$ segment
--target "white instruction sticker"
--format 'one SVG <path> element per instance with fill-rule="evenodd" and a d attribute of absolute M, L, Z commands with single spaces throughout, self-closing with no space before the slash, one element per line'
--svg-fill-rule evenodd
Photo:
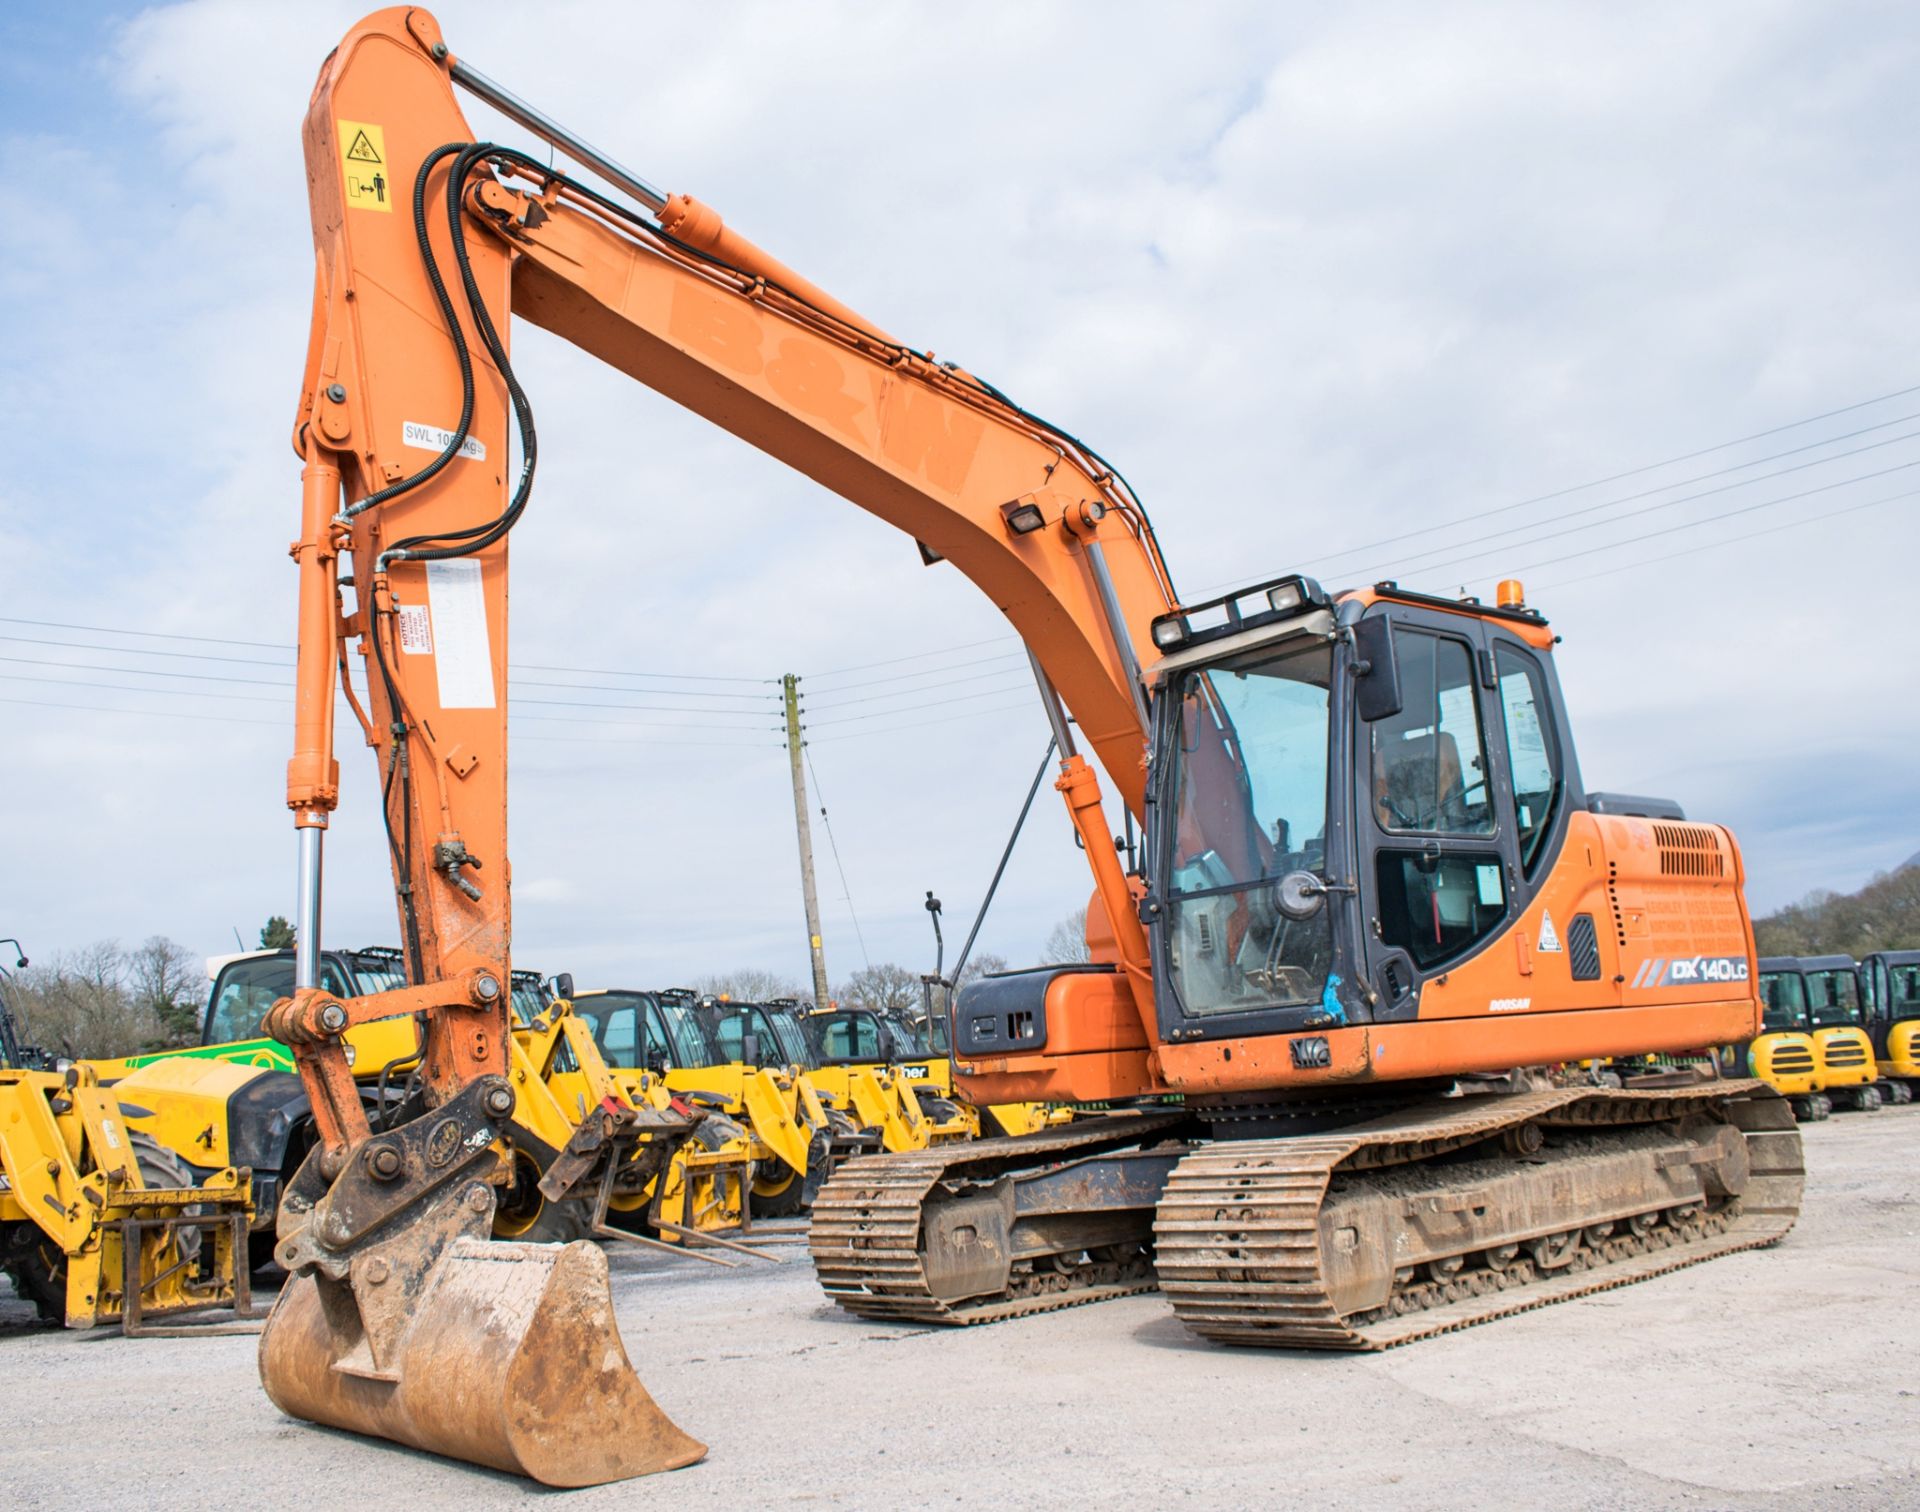
<path fill-rule="evenodd" d="M 453 437 L 453 432 L 439 427 L 409 421 L 403 423 L 403 441 L 406 446 L 438 453 L 444 452 Z M 461 444 L 459 454 L 475 460 L 486 460 L 486 450 L 484 443 L 469 435 Z"/>
<path fill-rule="evenodd" d="M 411 655 L 432 654 L 433 648 L 430 614 L 427 605 L 395 605 L 402 653 Z"/>
<path fill-rule="evenodd" d="M 1560 953 L 1562 949 L 1561 943 L 1549 911 L 1543 911 L 1542 921 L 1537 939 L 1536 949 L 1542 953 Z"/>
<path fill-rule="evenodd" d="M 427 562 L 429 602 L 437 651 L 436 668 L 441 706 L 446 709 L 491 709 L 496 707 L 493 673 L 480 563 L 457 559 Z"/>

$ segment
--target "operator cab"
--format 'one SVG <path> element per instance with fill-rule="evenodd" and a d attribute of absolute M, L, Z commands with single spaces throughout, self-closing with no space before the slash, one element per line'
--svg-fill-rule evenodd
<path fill-rule="evenodd" d="M 674 1070 L 713 1065 L 715 1057 L 690 995 L 671 991 L 658 994 L 628 990 L 591 990 L 577 993 L 571 1000 L 572 1012 L 587 1024 L 602 1055 L 610 1066 L 625 1069 L 646 1069 L 662 1075 Z"/>
<path fill-rule="evenodd" d="M 1333 601 L 1312 579 L 1290 576 L 1159 618 L 1152 629 L 1163 658 L 1151 671 L 1153 731 L 1147 819 L 1148 920 L 1161 1034 L 1171 1041 L 1268 1034 L 1414 1016 L 1422 985 L 1446 972 L 1524 910 L 1551 866 L 1572 811 L 1586 806 L 1548 650 L 1553 638 L 1534 610 L 1410 594 L 1389 583 Z"/>
<path fill-rule="evenodd" d="M 510 972 L 510 999 L 514 1022 L 519 1027 L 528 1027 L 551 1006 L 556 996 L 540 973 L 529 970 L 515 969 Z"/>
<path fill-rule="evenodd" d="M 1806 1033 L 1810 1026 L 1804 983 L 1798 972 L 1793 970 L 1765 969 L 1768 963 L 1763 962 L 1758 981 L 1763 1013 L 1762 1023 L 1763 1033 Z"/>
<path fill-rule="evenodd" d="M 290 948 L 209 958 L 208 964 L 211 989 L 203 1026 L 203 1046 L 222 1045 L 260 1039 L 262 1018 L 276 1001 L 293 995 L 295 952 Z M 403 952 L 393 947 L 375 946 L 346 951 L 322 951 L 319 984 L 324 992 L 343 997 L 365 996 L 407 986 Z"/>
<path fill-rule="evenodd" d="M 924 1029 L 917 1037 L 906 1023 L 892 1015 L 869 1009 L 835 1009 L 810 1015 L 807 1026 L 820 1063 L 827 1066 L 895 1064 L 926 1058 L 934 1053 Z"/>
<path fill-rule="evenodd" d="M 814 1064 L 813 1053 L 798 1018 L 797 1005 L 790 1003 L 755 1004 L 707 999 L 702 1006 L 702 1019 L 722 1061 L 762 1068 L 810 1069 Z"/>

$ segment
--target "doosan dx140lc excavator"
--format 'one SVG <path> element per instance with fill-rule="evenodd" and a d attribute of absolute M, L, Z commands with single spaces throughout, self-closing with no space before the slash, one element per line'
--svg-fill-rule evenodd
<path fill-rule="evenodd" d="M 1430 597 L 1386 583 L 1338 594 L 1292 575 L 1202 603 L 1181 600 L 1140 500 L 1098 453 L 975 376 L 897 340 L 737 234 L 699 200 L 660 192 L 455 56 L 428 11 L 397 6 L 361 21 L 323 63 L 304 128 L 317 266 L 312 330 L 292 441 L 303 463 L 295 748 L 286 793 L 299 838 L 298 985 L 266 1017 L 306 1079 L 322 1140 L 280 1204 L 278 1257 L 292 1274 L 261 1340 L 262 1381 L 287 1412 L 562 1484 L 589 1484 L 690 1463 L 705 1451 L 654 1406 L 618 1345 L 604 1260 L 591 1247 L 488 1244 L 498 1147 L 508 1116 L 507 547 L 529 504 L 538 451 L 532 409 L 509 358 L 511 317 L 541 325 L 888 522 L 981 587 L 1024 639 L 1059 759 L 1058 785 L 1092 872 L 1087 964 L 989 978 L 960 993 L 953 1026 L 958 1086 L 972 1103 L 1094 1103 L 1112 1111 L 1037 1134 L 850 1161 L 820 1195 L 809 1241 L 820 1280 L 840 1306 L 871 1317 L 971 1324 L 1158 1286 L 1193 1330 L 1232 1343 L 1372 1349 L 1777 1240 L 1799 1208 L 1800 1144 L 1785 1102 L 1750 1080 L 1622 1089 L 1556 1084 L 1521 1069 L 1750 1038 L 1760 1021 L 1739 851 L 1725 828 L 1582 785 L 1545 620 L 1508 584 L 1495 604 Z M 354 646 L 369 659 L 369 707 L 352 709 L 378 761 L 409 986 L 362 997 L 328 994 L 319 980 L 321 841 L 337 799 L 334 695 Z M 341 1050 L 347 1027 L 405 1011 L 424 1022 L 421 1090 L 407 1122 L 370 1129 Z M 479 96 L 541 141 L 539 153 L 473 139 L 454 89 Z M 1095 762 L 1145 837 L 1130 866 L 1115 849 Z"/>

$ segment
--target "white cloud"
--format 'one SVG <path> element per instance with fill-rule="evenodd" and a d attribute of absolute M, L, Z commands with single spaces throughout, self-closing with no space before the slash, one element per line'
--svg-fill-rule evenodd
<path fill-rule="evenodd" d="M 1913 383 L 1915 218 L 1905 166 L 1916 37 L 1904 12 L 1867 6 L 1353 7 L 1296 16 L 1263 6 L 548 6 L 531 32 L 522 6 L 465 4 L 439 12 L 455 50 L 653 179 L 701 194 L 746 232 L 890 329 L 974 368 L 1113 456 L 1146 496 L 1183 586 L 1241 580 Z M 305 342 L 310 260 L 298 126 L 316 68 L 359 6 L 222 3 L 155 8 L 128 23 L 106 66 L 75 71 L 71 130 L 6 119 L 9 158 L 42 166 L 0 227 L 1 391 L 12 421 L 12 467 L 0 486 L 0 594 L 14 617 L 290 642 L 297 470 L 286 441 Z M 1664 789 L 1743 834 L 1760 902 L 1856 881 L 1920 845 L 1920 804 L 1884 769 L 1920 732 L 1905 564 L 1920 539 L 1912 501 L 1587 582 L 1586 572 L 1726 535 L 1732 524 L 1529 573 L 1558 628 L 1585 773 L 1597 787 Z M 911 542 L 540 332 L 520 331 L 517 362 L 541 421 L 541 486 L 515 545 L 515 661 L 768 677 L 808 673 L 825 721 L 830 669 L 996 636 L 1005 625 L 955 572 L 919 567 Z M 53 945 L 163 930 L 204 951 L 289 905 L 292 843 L 280 796 L 286 740 L 275 686 L 153 681 L 235 702 L 0 682 L 0 696 L 242 716 L 231 727 L 1 704 L 0 783 L 10 795 L 6 929 Z M 514 748 L 519 943 L 534 965 L 648 982 L 747 963 L 803 968 L 789 793 L 775 734 L 749 752 L 620 739 L 634 730 L 528 722 Z M 873 957 L 929 960 L 923 891 L 938 891 L 963 930 L 1046 738 L 1037 707 L 871 735 L 821 723 L 813 753 Z M 1043 793 L 983 944 L 1024 959 L 1088 888 L 1053 795 Z M 367 758 L 343 739 L 347 791 L 329 870 L 330 934 L 359 943 L 394 932 Z M 835 975 L 860 963 L 824 835 L 818 835 Z M 97 94 L 148 124 L 140 136 L 90 134 L 87 101 Z M 1555 545 L 1489 555 L 1457 571 L 1477 590 Z M 1340 556 L 1332 582 L 1407 552 Z M 275 664 L 272 650 L 205 648 Z"/>

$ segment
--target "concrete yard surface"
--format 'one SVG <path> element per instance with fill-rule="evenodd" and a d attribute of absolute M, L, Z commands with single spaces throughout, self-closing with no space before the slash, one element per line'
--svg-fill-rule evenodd
<path fill-rule="evenodd" d="M 703 1464 L 665 1476 L 569 1494 L 284 1418 L 259 1390 L 251 1338 L 139 1339 L 42 1329 L 0 1283 L 0 1489 L 13 1508 L 402 1506 L 735 1509 L 775 1505 L 837 1506 L 1499 1508 L 1920 1507 L 1920 1174 L 1920 1106 L 1841 1116 L 1806 1129 L 1808 1188 L 1802 1221 L 1783 1244 L 1369 1357 L 1230 1350 L 1193 1340 L 1152 1295 L 963 1331 L 890 1328 L 847 1319 L 824 1301 L 799 1246 L 777 1267 L 723 1270 L 624 1247 L 613 1259 L 615 1301 L 627 1348 L 648 1388 L 679 1425 L 711 1446 Z"/>

